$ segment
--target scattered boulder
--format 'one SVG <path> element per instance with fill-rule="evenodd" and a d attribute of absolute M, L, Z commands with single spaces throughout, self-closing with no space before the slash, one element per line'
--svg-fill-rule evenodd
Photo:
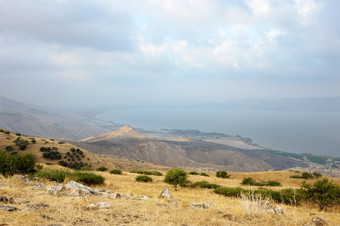
<path fill-rule="evenodd" d="M 49 205 L 44 203 L 41 203 L 37 204 L 30 204 L 25 207 L 24 210 L 39 210 L 41 208 L 45 208 L 49 207 Z"/>
<path fill-rule="evenodd" d="M 190 204 L 191 207 L 198 208 L 208 209 L 210 207 L 214 206 L 214 205 L 211 201 L 207 200 L 203 203 L 198 203 L 194 202 Z"/>
<path fill-rule="evenodd" d="M 86 195 L 91 196 L 98 193 L 99 190 L 96 191 L 96 190 L 84 185 L 77 182 L 70 180 L 72 181 L 68 181 L 65 185 L 65 190 L 66 188 L 69 192 L 68 195 L 71 196 L 84 196 Z"/>
<path fill-rule="evenodd" d="M 16 207 L 8 206 L 0 206 L 0 210 L 2 210 L 12 212 L 18 210 Z"/>
<path fill-rule="evenodd" d="M 324 219 L 319 217 L 316 217 L 312 218 L 311 222 L 304 225 L 307 226 L 324 226 L 328 225 L 328 224 L 327 220 Z"/>
<path fill-rule="evenodd" d="M 14 178 L 18 178 L 22 179 L 26 182 L 29 182 L 30 181 L 26 176 L 22 175 L 15 175 L 11 177 Z"/>
<path fill-rule="evenodd" d="M 64 185 L 60 184 L 56 187 L 51 187 L 46 190 L 47 193 L 51 195 L 59 196 L 61 195 L 61 191 L 65 189 L 66 189 Z"/>
<path fill-rule="evenodd" d="M 97 208 L 102 209 L 106 209 L 111 208 L 111 204 L 107 202 L 96 202 L 98 203 L 93 203 L 87 206 L 87 209 L 95 209 Z"/>
<path fill-rule="evenodd" d="M 166 198 L 164 197 L 172 198 L 172 196 L 169 190 L 167 189 L 163 189 L 163 190 L 160 195 L 159 198 Z"/>
<path fill-rule="evenodd" d="M 268 213 L 279 214 L 283 214 L 284 213 L 282 208 L 278 206 L 274 207 L 271 207 L 266 209 L 266 210 Z"/>
<path fill-rule="evenodd" d="M 109 196 L 112 198 L 121 198 L 121 195 L 118 193 L 116 192 L 112 194 Z"/>
<path fill-rule="evenodd" d="M 149 197 L 145 195 L 140 195 L 142 196 L 137 196 L 133 199 L 136 200 L 146 200 L 151 199 Z"/>

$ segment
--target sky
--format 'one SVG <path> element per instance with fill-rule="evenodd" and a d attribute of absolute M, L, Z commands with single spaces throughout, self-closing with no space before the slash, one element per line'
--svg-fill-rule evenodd
<path fill-rule="evenodd" d="M 292 98 L 340 96 L 340 1 L 330 0 L 152 0 L 131 0 L 127 1 L 101 0 L 0 0 L 0 95 L 23 102 L 41 105 L 70 106 L 97 106 L 101 105 L 134 106 L 188 105 L 194 103 L 206 103 L 245 99 Z"/>

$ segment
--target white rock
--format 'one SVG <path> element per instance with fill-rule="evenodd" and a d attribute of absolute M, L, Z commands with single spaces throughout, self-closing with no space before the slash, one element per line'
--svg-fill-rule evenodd
<path fill-rule="evenodd" d="M 97 208 L 106 209 L 111 208 L 111 204 L 107 202 L 96 202 L 98 203 L 93 203 L 87 206 L 87 208 Z"/>
<path fill-rule="evenodd" d="M 163 189 L 163 190 L 160 195 L 160 197 L 165 197 L 172 198 L 172 196 L 169 190 L 167 189 Z"/>

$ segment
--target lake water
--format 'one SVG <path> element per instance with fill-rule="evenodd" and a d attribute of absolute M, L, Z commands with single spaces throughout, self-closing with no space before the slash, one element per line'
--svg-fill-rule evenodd
<path fill-rule="evenodd" d="M 197 108 L 127 108 L 123 109 L 116 109 L 105 112 L 97 116 L 98 118 L 112 121 L 123 124 L 128 124 L 135 128 L 154 129 L 197 129 L 204 132 L 219 132 L 231 135 L 239 134 L 244 137 L 249 137 L 262 146 L 284 151 L 299 153 L 311 153 L 319 155 L 323 155 L 340 156 L 340 112 L 313 112 L 307 111 L 301 112 L 291 111 L 266 111 L 240 110 Z"/>

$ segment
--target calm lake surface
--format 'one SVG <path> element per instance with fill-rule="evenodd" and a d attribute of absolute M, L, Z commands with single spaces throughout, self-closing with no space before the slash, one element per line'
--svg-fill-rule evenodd
<path fill-rule="evenodd" d="M 123 124 L 128 124 L 136 128 L 153 129 L 197 129 L 204 132 L 219 132 L 231 135 L 240 135 L 244 137 L 249 137 L 262 146 L 284 151 L 299 153 L 311 153 L 321 155 L 328 155 L 340 157 L 340 112 L 316 112 L 306 111 L 302 112 L 290 111 L 266 111 L 240 110 L 197 108 L 126 108 L 107 111 L 97 116 L 97 118 L 112 121 Z"/>

